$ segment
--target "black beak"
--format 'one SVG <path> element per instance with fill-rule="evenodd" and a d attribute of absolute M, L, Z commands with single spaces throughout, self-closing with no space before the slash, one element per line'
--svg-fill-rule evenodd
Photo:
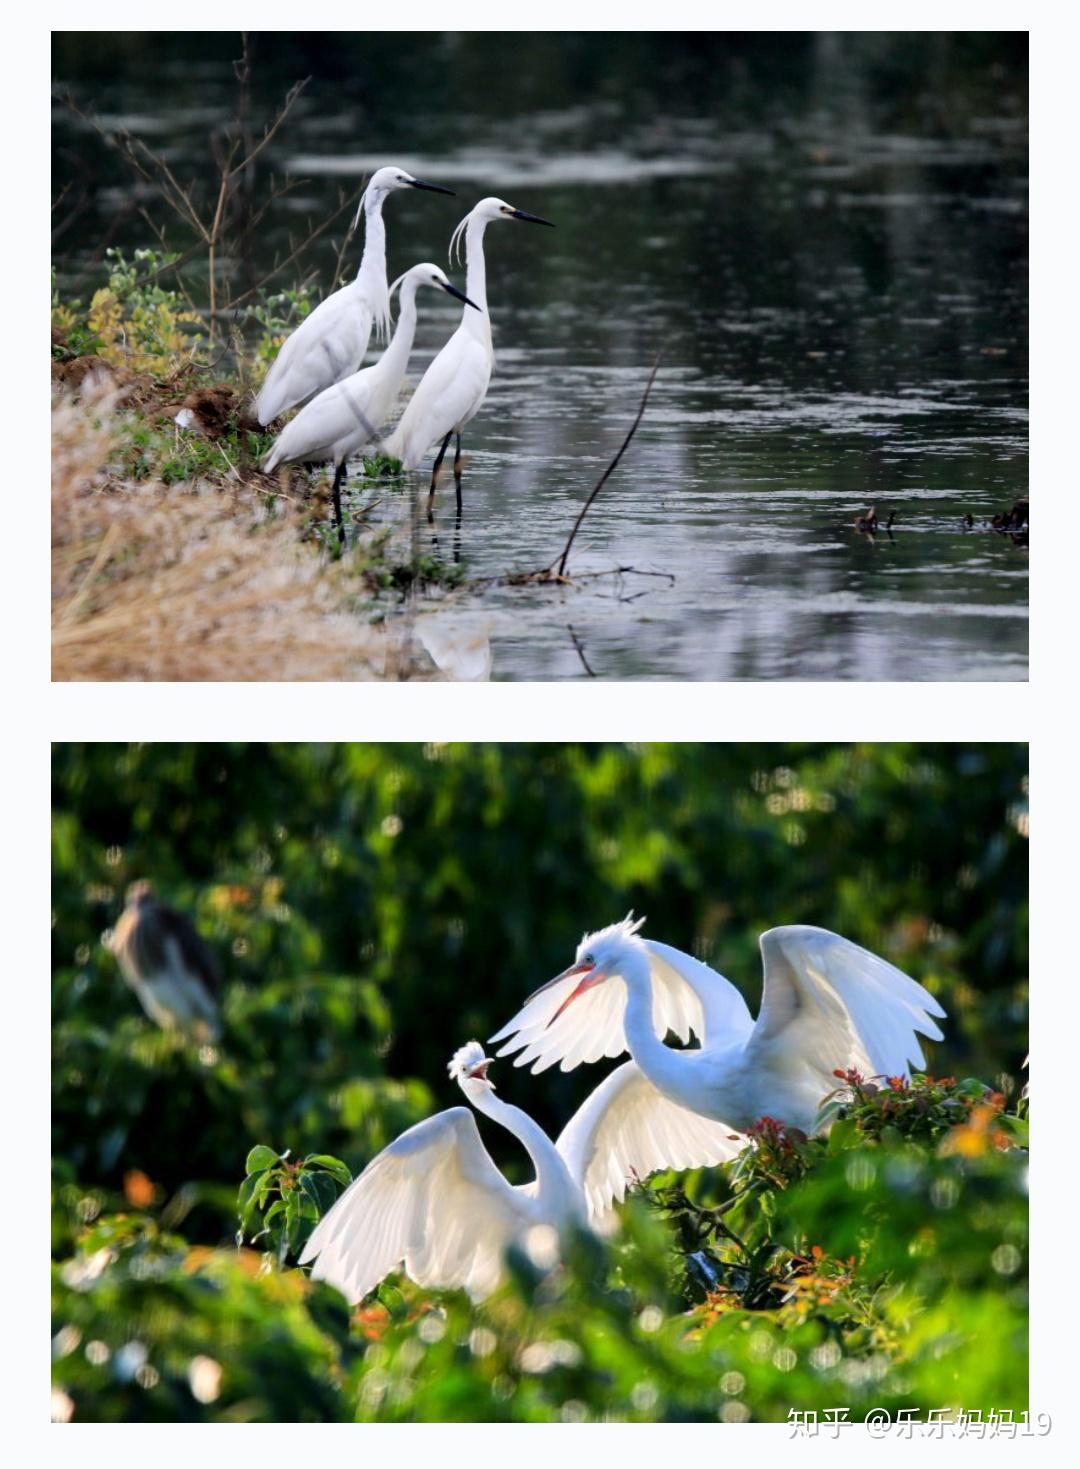
<path fill-rule="evenodd" d="M 526 222 L 530 222 L 551 227 L 555 227 L 550 221 L 524 211 L 516 209 L 512 211 L 512 217 Z"/>
<path fill-rule="evenodd" d="M 445 290 L 450 294 L 474 309 L 482 310 L 474 303 L 461 291 L 453 285 L 448 283 L 444 284 L 440 282 Z"/>
<path fill-rule="evenodd" d="M 419 189 L 451 195 L 455 192 L 443 186 L 416 178 L 412 178 L 408 181 L 411 186 Z"/>

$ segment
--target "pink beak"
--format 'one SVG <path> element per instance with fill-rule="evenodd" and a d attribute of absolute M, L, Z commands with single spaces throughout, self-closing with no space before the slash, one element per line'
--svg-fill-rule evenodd
<path fill-rule="evenodd" d="M 528 996 L 527 1004 L 552 987 L 569 978 L 583 976 L 580 982 L 561 1003 L 546 1025 L 545 1029 L 550 1027 L 572 1003 L 588 990 L 604 980 L 607 976 L 603 970 L 597 971 L 595 964 L 574 964 Z"/>

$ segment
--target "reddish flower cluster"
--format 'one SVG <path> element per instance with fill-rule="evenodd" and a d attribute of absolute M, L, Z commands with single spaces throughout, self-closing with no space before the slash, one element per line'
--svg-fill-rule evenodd
<path fill-rule="evenodd" d="M 757 1142 L 773 1147 L 782 1152 L 790 1153 L 794 1152 L 794 1145 L 783 1122 L 765 1113 L 758 1121 L 747 1128 L 747 1134 Z"/>
<path fill-rule="evenodd" d="M 782 1187 L 805 1172 L 803 1146 L 808 1142 L 807 1135 L 800 1129 L 789 1126 L 769 1115 L 765 1115 L 745 1130 L 754 1143 L 756 1167 L 776 1184 Z"/>

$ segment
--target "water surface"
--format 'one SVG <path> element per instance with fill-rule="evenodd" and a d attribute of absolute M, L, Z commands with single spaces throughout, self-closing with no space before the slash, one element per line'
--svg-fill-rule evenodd
<path fill-rule="evenodd" d="M 454 223 L 476 198 L 492 192 L 556 222 L 555 231 L 508 223 L 487 231 L 489 292 L 497 361 L 489 398 L 466 436 L 465 518 L 455 539 L 451 496 L 440 496 L 436 550 L 479 579 L 544 566 L 557 554 L 584 499 L 626 432 L 657 353 L 662 365 L 640 432 L 578 536 L 571 572 L 630 567 L 667 574 L 593 579 L 568 588 L 493 586 L 444 598 L 440 614 L 490 638 L 490 676 L 503 679 L 1023 679 L 1027 668 L 1027 549 L 980 526 L 1026 492 L 1026 138 L 1024 62 L 1015 39 L 927 37 L 631 38 L 502 38 L 420 37 L 411 55 L 431 84 L 415 86 L 406 54 L 382 37 L 375 60 L 351 37 L 338 58 L 268 37 L 256 92 L 264 107 L 302 69 L 316 76 L 267 161 L 303 183 L 272 212 L 257 242 L 258 269 L 370 169 L 390 160 L 456 189 L 458 197 L 396 196 L 386 206 L 391 274 L 424 257 L 442 261 Z M 207 126 L 228 115 L 234 91 L 227 64 L 185 46 L 150 83 L 136 53 L 99 65 L 92 54 L 58 47 L 56 73 L 108 117 L 166 150 L 181 177 L 202 167 Z M 144 239 L 126 176 L 75 122 L 57 114 L 57 181 L 76 156 L 95 184 L 82 215 L 62 241 L 62 280 L 87 276 L 104 232 L 122 242 Z M 456 312 L 425 301 L 412 369 L 414 379 L 455 325 Z M 408 523 L 409 494 L 360 490 L 353 507 L 380 500 L 369 522 Z M 897 516 L 891 535 L 863 536 L 853 523 L 870 506 Z"/>

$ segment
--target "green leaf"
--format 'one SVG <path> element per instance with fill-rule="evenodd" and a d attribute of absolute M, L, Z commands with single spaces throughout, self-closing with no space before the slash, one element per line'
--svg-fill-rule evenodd
<path fill-rule="evenodd" d="M 332 1208 L 337 1198 L 337 1191 L 331 1178 L 325 1173 L 305 1173 L 300 1176 L 300 1187 L 314 1203 L 320 1217 Z"/>
<path fill-rule="evenodd" d="M 308 1157 L 304 1160 L 304 1168 L 320 1168 L 331 1174 L 340 1183 L 346 1187 L 351 1183 L 352 1179 L 351 1171 L 343 1161 L 331 1155 L 315 1154 Z"/>
<path fill-rule="evenodd" d="M 987 1090 L 986 1084 L 976 1078 L 969 1077 L 964 1079 L 956 1086 L 955 1091 L 956 1095 L 981 1099 Z"/>
<path fill-rule="evenodd" d="M 377 1293 L 379 1301 L 390 1313 L 392 1320 L 397 1321 L 403 1320 L 407 1316 L 408 1310 L 407 1304 L 401 1291 L 387 1282 L 383 1282 L 379 1287 Z"/>
<path fill-rule="evenodd" d="M 250 1229 L 257 1215 L 256 1194 L 265 1176 L 265 1172 L 258 1172 L 247 1176 L 242 1182 L 238 1191 L 237 1206 L 242 1232 L 247 1233 Z"/>
<path fill-rule="evenodd" d="M 1025 1148 L 1029 1146 L 1029 1122 L 1013 1114 L 1002 1114 L 997 1119 L 997 1126 L 1003 1131 L 1019 1146 Z"/>
<path fill-rule="evenodd" d="M 245 1172 L 249 1175 L 260 1172 L 273 1166 L 280 1161 L 280 1155 L 268 1146 L 264 1145 L 256 1145 L 248 1153 L 245 1166 Z"/>
<path fill-rule="evenodd" d="M 828 1135 L 828 1147 L 829 1153 L 834 1155 L 851 1147 L 859 1141 L 859 1130 L 856 1121 L 852 1118 L 842 1118 L 834 1123 Z"/>

